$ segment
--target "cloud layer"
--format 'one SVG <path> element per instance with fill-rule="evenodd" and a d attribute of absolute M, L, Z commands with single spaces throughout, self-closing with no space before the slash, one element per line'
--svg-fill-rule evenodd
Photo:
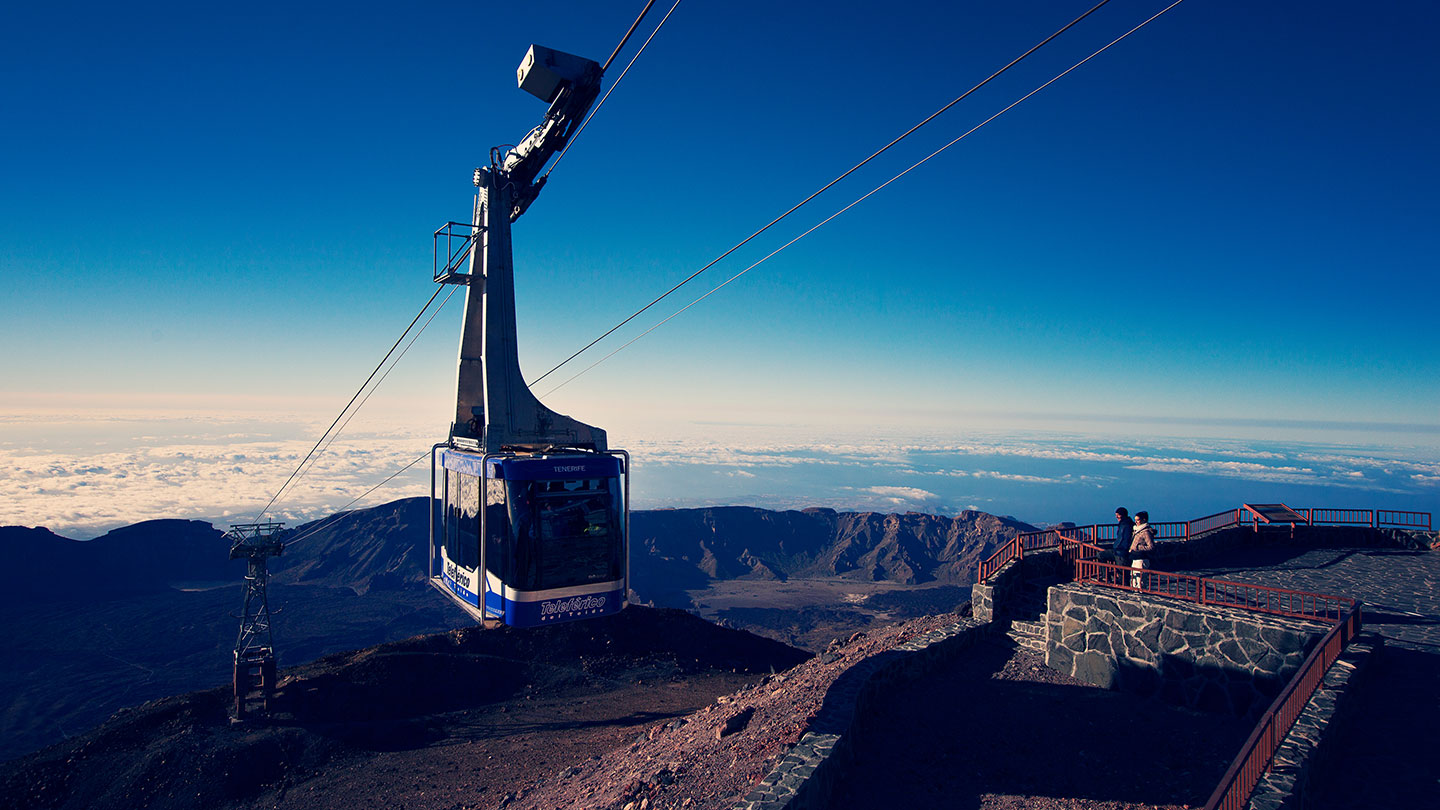
<path fill-rule="evenodd" d="M 876 435 L 843 438 L 832 431 L 746 428 L 723 436 L 708 428 L 695 434 L 633 439 L 635 505 L 639 508 L 737 503 L 779 508 L 828 505 L 832 508 L 951 513 L 976 507 L 1033 521 L 1086 519 L 1082 513 L 1102 511 L 1117 493 L 1169 504 L 1170 512 L 1232 507 L 1231 499 L 1303 501 L 1292 505 L 1433 510 L 1440 495 L 1440 460 L 1424 449 L 1407 454 L 1373 449 L 1171 439 L 1122 443 L 1073 435 Z M 68 536 L 91 537 L 118 526 L 153 518 L 201 519 L 221 524 L 254 520 L 310 450 L 323 424 L 165 413 L 128 418 L 13 414 L 0 420 L 0 524 L 43 525 Z M 358 426 L 321 453 L 300 479 L 288 487 L 267 517 L 296 524 L 343 508 L 389 475 L 427 454 L 434 438 L 410 427 Z M 356 504 L 362 506 L 429 492 L 428 461 L 422 461 Z"/>

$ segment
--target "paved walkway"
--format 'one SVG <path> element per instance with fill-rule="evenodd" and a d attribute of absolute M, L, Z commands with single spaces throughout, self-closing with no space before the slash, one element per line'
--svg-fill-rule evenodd
<path fill-rule="evenodd" d="M 1435 807 L 1440 800 L 1440 768 L 1435 755 L 1436 734 L 1440 727 L 1440 552 L 1368 548 L 1309 549 L 1275 546 L 1229 552 L 1187 572 L 1233 580 L 1352 597 L 1362 600 L 1363 629 L 1386 637 L 1385 649 L 1357 694 L 1352 724 L 1344 735 L 1344 747 L 1325 769 L 1315 810 L 1359 808 Z"/>
<path fill-rule="evenodd" d="M 1308 549 L 1280 546 L 1239 550 L 1205 561 L 1205 565 L 1183 571 L 1199 575 L 1356 598 L 1362 601 L 1362 621 L 1366 630 L 1386 636 L 1387 646 L 1440 654 L 1440 552 L 1373 548 L 1338 548 Z"/>

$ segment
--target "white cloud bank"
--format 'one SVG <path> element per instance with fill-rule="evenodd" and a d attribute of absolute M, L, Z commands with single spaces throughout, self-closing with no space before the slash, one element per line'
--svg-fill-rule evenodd
<path fill-rule="evenodd" d="M 1118 442 L 1071 435 L 869 435 L 856 437 L 786 427 L 763 430 L 747 428 L 723 436 L 706 427 L 688 435 L 619 438 L 635 456 L 637 502 L 647 506 L 694 505 L 724 501 L 727 495 L 694 489 L 669 491 L 659 500 L 665 480 L 690 470 L 707 470 L 708 481 L 734 482 L 737 502 L 780 508 L 803 506 L 951 513 L 1015 493 L 1007 510 L 1033 502 L 1037 492 L 1072 492 L 1086 499 L 1139 473 L 1194 477 L 1197 489 L 1217 480 L 1253 482 L 1257 488 L 1298 485 L 1403 495 L 1400 508 L 1430 509 L 1440 486 L 1440 462 L 1426 449 L 1411 455 L 1376 451 L 1211 441 Z M 0 525 L 43 525 L 68 536 L 90 537 L 121 525 L 157 518 L 191 518 L 222 524 L 252 520 L 308 452 L 325 423 L 173 413 L 131 417 L 11 413 L 0 419 Z M 435 436 L 414 428 L 356 422 L 279 501 L 268 517 L 295 523 L 330 514 L 429 450 Z M 359 507 L 429 492 L 428 459 L 358 503 Z"/>
<path fill-rule="evenodd" d="M 102 448 L 55 450 L 10 438 L 0 445 L 0 525 L 45 526 L 63 535 L 86 539 L 123 525 L 150 519 L 169 518 L 199 519 L 221 524 L 254 520 L 316 442 L 314 437 L 276 438 L 267 432 L 237 433 L 226 426 L 209 437 L 192 425 L 184 436 L 137 435 L 108 440 Z M 373 432 L 342 436 L 328 451 L 318 455 L 304 473 L 283 494 L 267 517 L 295 524 L 329 514 L 427 450 L 430 443 L 410 434 Z M 428 471 L 421 464 L 358 506 L 428 492 Z"/>

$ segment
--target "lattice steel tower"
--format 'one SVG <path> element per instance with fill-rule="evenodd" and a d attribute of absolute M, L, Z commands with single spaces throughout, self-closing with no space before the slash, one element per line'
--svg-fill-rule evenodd
<path fill-rule="evenodd" d="M 235 719 L 244 719 L 250 701 L 258 700 L 262 711 L 269 711 L 276 681 L 276 663 L 267 593 L 268 576 L 267 559 L 282 554 L 284 545 L 276 536 L 285 524 L 278 522 L 232 525 L 226 536 L 231 542 L 230 559 L 246 559 L 248 563 L 240 628 L 234 650 Z"/>

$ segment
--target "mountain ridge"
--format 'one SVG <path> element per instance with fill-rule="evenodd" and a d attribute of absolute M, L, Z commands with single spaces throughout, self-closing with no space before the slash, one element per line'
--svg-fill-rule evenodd
<path fill-rule="evenodd" d="M 204 521 L 160 520 L 133 524 L 89 541 L 70 540 L 43 528 L 0 527 L 0 551 L 12 562 L 0 571 L 0 610 L 12 628 L 11 651 L 0 664 L 0 758 L 12 757 L 94 725 L 124 706 L 227 682 L 245 564 L 231 559 L 221 531 Z M 972 563 L 1028 525 L 976 512 L 951 517 L 809 510 L 775 512 L 749 506 L 639 511 L 632 514 L 632 582 L 636 603 L 696 610 L 695 594 L 726 580 L 753 582 L 755 593 L 769 605 L 768 584 L 810 578 L 856 583 L 968 584 Z M 423 497 L 348 512 L 298 527 L 289 536 L 302 538 L 272 562 L 271 600 L 282 664 L 286 667 L 325 655 L 472 625 L 468 616 L 434 592 L 427 583 L 427 514 Z M 763 630 L 773 638 L 794 641 L 801 635 L 774 631 L 793 615 L 764 611 L 764 623 L 751 624 L 745 610 L 725 615 L 727 624 Z M 828 640 L 827 628 L 849 632 L 833 620 L 833 608 L 818 608 L 805 618 L 807 645 Z"/>

